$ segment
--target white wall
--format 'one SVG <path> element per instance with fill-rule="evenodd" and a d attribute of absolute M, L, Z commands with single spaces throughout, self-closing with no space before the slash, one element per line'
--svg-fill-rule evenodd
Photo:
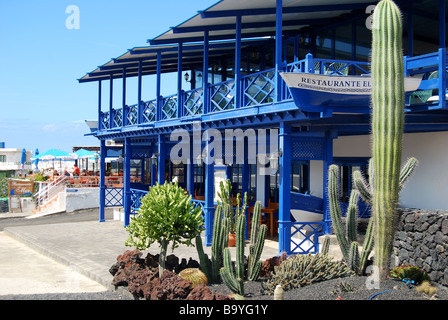
<path fill-rule="evenodd" d="M 67 212 L 71 212 L 76 210 L 92 208 L 99 208 L 99 188 L 67 188 L 66 191 L 65 203 L 65 207 Z"/>
<path fill-rule="evenodd" d="M 418 133 L 404 134 L 403 141 L 403 151 L 402 158 L 403 164 L 405 160 L 412 156 L 416 157 L 419 161 L 419 165 L 406 184 L 400 195 L 400 206 L 409 208 L 432 209 L 443 209 L 448 210 L 448 132 L 442 132 L 438 133 Z M 334 140 L 334 157 L 370 157 L 370 153 L 371 143 L 370 136 L 352 136 L 348 137 L 340 137 Z"/>

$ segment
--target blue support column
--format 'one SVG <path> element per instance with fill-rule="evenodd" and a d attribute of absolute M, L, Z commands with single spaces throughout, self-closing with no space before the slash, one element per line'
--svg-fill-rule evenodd
<path fill-rule="evenodd" d="M 99 201 L 99 222 L 105 222 L 105 171 L 105 167 L 106 149 L 105 140 L 100 140 L 100 173 L 99 186 L 100 190 Z"/>
<path fill-rule="evenodd" d="M 178 71 L 177 78 L 177 117 L 180 118 L 182 117 L 183 106 L 182 93 L 182 60 L 183 50 L 182 43 L 178 43 L 178 68 L 177 73 Z"/>
<path fill-rule="evenodd" d="M 332 227 L 332 223 L 329 203 L 328 190 L 328 171 L 329 167 L 333 162 L 333 138 L 328 136 L 325 140 L 324 149 L 323 173 L 323 195 L 324 209 L 323 220 L 324 224 L 323 231 L 324 234 L 331 234 Z"/>
<path fill-rule="evenodd" d="M 102 80 L 98 81 L 98 129 L 96 130 L 101 131 L 102 127 L 102 118 L 101 114 L 102 110 Z"/>
<path fill-rule="evenodd" d="M 203 58 L 203 72 L 202 76 L 203 84 L 203 98 L 204 110 L 204 114 L 206 114 L 210 112 L 210 101 L 209 96 L 208 79 L 208 75 L 209 53 L 209 33 L 208 31 L 204 31 Z"/>
<path fill-rule="evenodd" d="M 126 137 L 124 143 L 124 165 L 123 172 L 123 196 L 124 218 L 124 227 L 128 226 L 130 221 L 131 205 L 130 177 L 130 172 L 131 150 L 131 145 L 130 138 Z"/>
<path fill-rule="evenodd" d="M 446 11 L 445 13 L 446 7 L 445 0 L 439 0 L 439 48 L 446 48 Z"/>
<path fill-rule="evenodd" d="M 283 67 L 282 60 L 282 50 L 283 46 L 282 41 L 282 15 L 283 11 L 282 4 L 282 0 L 276 0 L 276 22 L 275 45 L 275 65 L 276 71 L 275 98 L 277 102 L 282 100 L 282 92 L 281 88 L 282 84 L 282 80 L 279 74 L 279 71 L 282 71 Z"/>
<path fill-rule="evenodd" d="M 289 254 L 291 250 L 291 226 L 290 209 L 291 175 L 291 128 L 289 124 L 284 122 L 280 122 L 279 143 L 279 149 L 282 153 L 279 162 L 279 168 L 280 172 L 279 177 L 279 255 L 284 251 Z"/>
<path fill-rule="evenodd" d="M 137 99 L 138 103 L 138 120 L 137 118 L 138 124 L 139 124 L 143 122 L 143 113 L 142 94 L 142 61 L 139 61 L 138 70 L 138 95 Z"/>
<path fill-rule="evenodd" d="M 109 128 L 112 129 L 113 127 L 113 77 L 111 73 L 110 78 L 110 84 L 109 101 Z"/>
<path fill-rule="evenodd" d="M 126 102 L 126 68 L 123 68 L 122 88 L 122 126 L 126 126 L 127 124 Z"/>
<path fill-rule="evenodd" d="M 193 134 L 190 139 L 190 156 L 189 161 L 187 164 L 187 189 L 190 195 L 194 198 L 194 159 L 195 161 L 193 154 L 194 150 L 192 141 L 193 137 Z"/>
<path fill-rule="evenodd" d="M 414 36 L 413 27 L 413 5 L 412 3 L 408 6 L 407 19 L 407 26 L 408 30 L 407 39 L 408 43 L 407 44 L 407 51 L 408 49 L 407 55 L 408 57 L 412 57 L 413 55 L 413 34 Z"/>
<path fill-rule="evenodd" d="M 241 17 L 239 14 L 236 18 L 235 42 L 235 104 L 236 108 L 240 108 L 242 105 L 242 93 L 241 70 Z"/>
<path fill-rule="evenodd" d="M 156 120 L 159 121 L 162 119 L 162 112 L 161 107 L 162 109 L 162 103 L 160 95 L 161 89 L 161 52 L 157 52 L 157 66 L 156 85 L 156 106 L 157 104 L 156 111 Z"/>
<path fill-rule="evenodd" d="M 166 150 L 165 139 L 163 135 L 159 133 L 158 138 L 158 154 L 159 152 L 158 159 L 158 164 L 157 168 L 158 172 L 158 183 L 162 186 L 165 182 L 165 166 Z"/>
<path fill-rule="evenodd" d="M 446 52 L 446 48 L 440 48 L 439 51 L 439 62 L 438 66 L 439 82 L 438 93 L 439 91 L 439 104 L 440 108 L 445 109 L 446 107 L 446 98 L 447 82 L 446 63 L 447 65 Z"/>
<path fill-rule="evenodd" d="M 245 213 L 246 215 L 246 222 L 245 235 L 246 241 L 249 237 L 249 209 L 248 211 L 250 204 L 250 188 L 249 184 L 250 178 L 250 167 L 248 159 L 248 148 L 245 137 L 243 135 L 244 153 L 244 162 L 242 165 L 242 201 L 244 201 L 244 195 L 247 191 L 248 196 L 248 200 L 247 209 Z"/>
<path fill-rule="evenodd" d="M 204 212 L 205 220 L 204 218 L 205 230 L 205 246 L 211 246 L 212 242 L 213 228 L 214 215 L 215 211 L 214 204 L 214 162 L 210 157 L 210 153 L 207 149 L 207 154 L 204 165 L 205 165 L 205 199 Z M 207 136 L 205 141 L 209 141 L 209 136 Z"/>

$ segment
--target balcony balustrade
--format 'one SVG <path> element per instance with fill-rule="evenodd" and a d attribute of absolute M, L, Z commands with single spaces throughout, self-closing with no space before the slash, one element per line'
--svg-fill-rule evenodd
<path fill-rule="evenodd" d="M 210 84 L 205 88 L 199 88 L 181 92 L 180 97 L 176 94 L 132 105 L 114 109 L 100 113 L 99 131 L 131 126 L 151 124 L 157 121 L 179 119 L 191 119 L 202 115 L 228 111 L 240 108 L 250 108 L 279 102 L 292 101 L 291 95 L 288 88 L 283 80 L 276 82 L 277 74 L 276 69 L 269 69 L 240 77 L 240 86 L 237 86 L 235 80 L 229 80 L 214 84 Z M 417 91 L 409 95 L 407 107 L 424 105 L 426 109 L 435 108 L 446 108 L 445 97 L 439 100 L 433 98 L 433 90 L 442 92 L 446 91 L 446 75 L 439 78 L 440 70 L 446 70 L 446 49 L 441 49 L 437 52 L 422 56 L 409 58 L 405 57 L 406 76 L 419 76 L 423 78 L 422 83 Z M 370 62 L 351 61 L 313 58 L 309 53 L 305 59 L 287 64 L 282 71 L 289 72 L 298 72 L 340 76 L 355 75 L 368 75 L 370 71 Z M 209 98 L 207 111 L 204 99 L 204 90 L 208 91 L 207 97 Z M 276 83 L 279 83 L 280 88 L 276 88 Z M 236 92 L 239 87 L 240 93 Z"/>

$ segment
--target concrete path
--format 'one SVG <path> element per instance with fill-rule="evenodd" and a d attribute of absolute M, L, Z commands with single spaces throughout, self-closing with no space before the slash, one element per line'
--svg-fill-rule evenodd
<path fill-rule="evenodd" d="M 39 266 L 38 276 L 36 281 L 49 284 L 60 284 L 63 290 L 68 290 L 66 285 L 77 281 L 85 287 L 90 287 L 87 282 L 89 279 L 94 281 L 101 286 L 96 286 L 92 283 L 91 290 L 116 290 L 111 284 L 113 278 L 108 269 L 116 262 L 117 256 L 135 248 L 124 246 L 128 235 L 121 221 L 111 220 L 105 222 L 91 221 L 7 227 L 0 238 L 2 242 L 0 246 L 9 250 L 2 249 L 0 256 L 0 283 L 9 282 L 5 278 L 16 279 L 19 283 L 26 285 L 27 273 Z M 186 258 L 192 258 L 199 261 L 195 247 L 181 246 L 173 252 L 179 259 Z M 262 259 L 275 256 L 278 252 L 278 243 L 267 239 L 263 253 Z M 155 244 L 148 251 L 154 254 L 159 253 L 159 247 Z M 36 254 L 43 254 L 42 260 L 33 263 Z M 204 247 L 204 251 L 210 255 L 211 247 Z M 235 259 L 235 248 L 231 248 L 232 258 Z M 48 259 L 58 262 L 54 266 Z M 16 288 L 23 293 L 25 289 Z M 27 286 L 35 287 L 34 283 Z M 168 254 L 172 253 L 170 249 Z"/>
<path fill-rule="evenodd" d="M 0 232 L 0 296 L 4 295 L 58 293 L 101 292 L 107 290 L 104 286 L 95 281 L 86 277 L 70 266 L 64 265 L 31 249 L 27 246 L 12 238 L 3 232 Z"/>

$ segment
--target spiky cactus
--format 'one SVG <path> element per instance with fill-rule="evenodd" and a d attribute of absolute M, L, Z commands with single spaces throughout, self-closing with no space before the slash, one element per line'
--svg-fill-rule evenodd
<path fill-rule="evenodd" d="M 251 226 L 250 243 L 249 247 L 248 268 L 248 279 L 252 281 L 256 280 L 258 278 L 261 268 L 262 264 L 260 260 L 261 254 L 263 250 L 265 240 L 266 228 L 264 224 L 260 226 L 259 222 L 261 217 L 261 202 L 257 201 L 254 207 L 253 217 Z"/>
<path fill-rule="evenodd" d="M 404 124 L 404 105 L 405 101 L 404 80 L 404 65 L 402 53 L 402 23 L 400 10 L 392 0 L 382 0 L 377 5 L 373 14 L 372 41 L 371 73 L 372 81 L 372 149 L 374 177 L 373 208 L 373 216 L 375 220 L 375 264 L 378 268 L 380 279 L 383 280 L 387 278 L 390 264 L 394 235 L 397 224 L 397 210 L 400 186 L 400 173 L 402 149 L 402 139 Z"/>
<path fill-rule="evenodd" d="M 373 241 L 372 240 L 372 223 L 370 220 L 366 233 L 361 255 L 359 253 L 359 246 L 357 236 L 357 224 L 358 206 L 359 194 L 357 190 L 353 189 L 351 193 L 347 211 L 346 224 L 346 229 L 344 230 L 342 226 L 341 210 L 339 200 L 339 168 L 336 164 L 329 167 L 329 172 L 328 191 L 331 217 L 332 219 L 334 232 L 336 235 L 344 260 L 351 270 L 352 270 L 358 274 L 363 274 L 369 254 L 371 253 Z"/>
<path fill-rule="evenodd" d="M 244 283 L 245 275 L 244 254 L 245 244 L 244 235 L 246 218 L 244 214 L 240 214 L 237 219 L 236 226 L 236 261 L 235 263 L 236 275 L 233 274 L 233 270 L 231 262 L 231 257 L 229 248 L 224 248 L 224 267 L 220 269 L 221 277 L 229 289 L 241 295 L 244 295 Z M 248 261 L 247 274 L 247 279 L 253 281 L 258 278 L 262 265 L 260 258 L 263 250 L 266 231 L 266 225 L 259 225 L 261 210 L 261 202 L 257 201 L 254 208 L 254 218 L 252 219 L 251 232 Z"/>
<path fill-rule="evenodd" d="M 237 234 L 236 239 L 237 242 L 236 247 L 236 262 L 235 264 L 236 274 L 234 277 L 232 264 L 231 260 L 231 256 L 229 248 L 224 248 L 224 267 L 220 268 L 220 273 L 223 280 L 227 287 L 234 292 L 244 296 L 244 239 L 245 217 L 244 215 L 240 215 L 237 220 L 236 225 Z"/>
<path fill-rule="evenodd" d="M 206 275 L 210 283 L 216 283 L 220 281 L 219 269 L 223 266 L 223 260 L 224 248 L 227 247 L 228 241 L 228 227 L 227 220 L 223 218 L 223 207 L 219 205 L 216 209 L 214 219 L 212 240 L 211 257 L 211 262 L 207 254 L 204 253 L 202 245 L 202 240 L 200 237 L 196 237 L 196 247 L 198 254 L 200 262 L 201 269 Z"/>

